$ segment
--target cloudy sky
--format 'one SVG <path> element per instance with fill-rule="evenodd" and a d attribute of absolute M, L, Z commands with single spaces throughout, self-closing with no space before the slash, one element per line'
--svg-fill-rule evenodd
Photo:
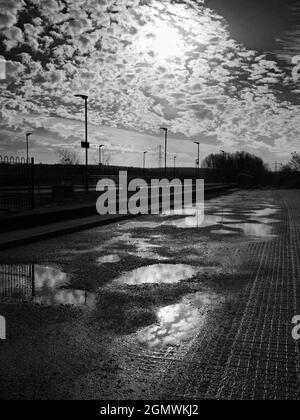
<path fill-rule="evenodd" d="M 80 143 L 84 138 L 84 103 L 73 94 L 85 94 L 89 96 L 89 139 L 91 143 L 91 160 L 97 162 L 97 145 L 104 144 L 111 164 L 142 165 L 142 151 L 149 150 L 148 165 L 157 166 L 159 145 L 163 145 L 163 137 L 159 130 L 159 126 L 168 126 L 170 133 L 169 163 L 177 155 L 178 165 L 189 166 L 194 164 L 196 148 L 192 141 L 201 141 L 201 156 L 220 150 L 232 151 L 243 149 L 262 157 L 271 165 L 275 160 L 286 162 L 291 152 L 300 149 L 300 81 L 296 67 L 300 58 L 300 0 L 58 0 L 0 0 L 0 154 L 24 156 L 26 130 L 33 132 L 30 143 L 32 153 L 38 162 L 57 162 L 56 150 L 61 147 L 73 149 L 83 156 Z"/>

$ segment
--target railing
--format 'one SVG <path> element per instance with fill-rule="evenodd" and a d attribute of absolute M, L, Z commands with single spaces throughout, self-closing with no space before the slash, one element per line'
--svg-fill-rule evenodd
<path fill-rule="evenodd" d="M 34 296 L 35 292 L 34 277 L 34 265 L 16 265 L 10 266 L 2 265 L 0 268 L 0 298 L 11 299 L 15 301 L 23 301 Z"/>
<path fill-rule="evenodd" d="M 34 159 L 27 160 L 24 158 L 0 156 L 0 210 L 9 210 L 28 209 L 34 207 Z"/>

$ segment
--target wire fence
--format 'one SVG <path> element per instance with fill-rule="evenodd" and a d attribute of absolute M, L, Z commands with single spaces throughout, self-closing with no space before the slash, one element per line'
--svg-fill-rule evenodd
<path fill-rule="evenodd" d="M 29 209 L 34 207 L 34 159 L 27 160 L 24 158 L 1 156 L 0 154 L 0 210 L 8 211 L 18 209 Z"/>
<path fill-rule="evenodd" d="M 15 301 L 23 301 L 34 296 L 35 292 L 34 277 L 34 265 L 15 265 L 11 266 L 6 265 L 2 265 L 0 268 L 0 298 L 8 299 L 12 299 Z"/>

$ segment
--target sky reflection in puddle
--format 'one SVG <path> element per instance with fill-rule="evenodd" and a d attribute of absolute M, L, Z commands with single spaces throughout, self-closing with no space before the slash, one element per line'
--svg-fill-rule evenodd
<path fill-rule="evenodd" d="M 203 221 L 203 217 L 201 213 L 196 212 L 195 217 L 188 217 L 174 220 L 170 221 L 166 224 L 180 228 L 204 228 L 224 223 L 234 223 L 239 221 L 239 219 L 229 218 L 224 217 L 220 215 L 210 215 L 206 214 Z"/>
<path fill-rule="evenodd" d="M 260 209 L 244 210 L 231 209 L 227 207 L 221 210 L 211 210 L 211 214 L 205 214 L 203 220 L 203 213 L 200 205 L 200 210 L 198 210 L 197 206 L 193 209 L 194 213 L 193 217 L 190 216 L 167 221 L 164 225 L 170 225 L 179 228 L 196 228 L 219 227 L 222 229 L 215 229 L 210 233 L 222 235 L 235 235 L 239 233 L 236 229 L 241 230 L 245 236 L 249 236 L 263 238 L 274 237 L 272 224 L 281 222 L 280 220 L 269 218 L 279 212 L 279 208 L 272 206 Z"/>
<path fill-rule="evenodd" d="M 222 267 L 195 267 L 190 265 L 178 264 L 157 264 L 140 268 L 124 274 L 124 275 L 114 281 L 115 284 L 136 286 L 146 284 L 171 284 L 186 280 L 193 278 L 197 274 L 217 274 L 222 271 Z"/>
<path fill-rule="evenodd" d="M 232 230 L 218 229 L 220 230 L 216 230 L 210 232 L 213 234 L 226 235 L 238 235 L 239 233 L 239 232 Z"/>
<path fill-rule="evenodd" d="M 248 236 L 258 237 L 263 238 L 272 237 L 276 236 L 273 233 L 273 226 L 259 223 L 240 223 L 236 224 L 232 224 L 228 225 L 229 228 L 242 230 L 245 235 Z"/>
<path fill-rule="evenodd" d="M 81 290 L 66 289 L 69 283 L 69 279 L 68 275 L 55 268 L 32 265 L 4 265 L 0 267 L 0 298 L 6 301 L 21 302 L 29 302 L 47 306 L 67 305 L 72 306 L 85 306 L 91 308 L 95 307 L 96 299 L 94 294 Z"/>
<path fill-rule="evenodd" d="M 119 256 L 117 255 L 107 255 L 109 256 L 104 256 L 97 259 L 97 263 L 102 265 L 103 264 L 110 264 L 117 263 L 121 261 Z"/>
<path fill-rule="evenodd" d="M 212 305 L 223 300 L 219 295 L 212 293 L 208 293 L 198 292 L 187 299 L 185 298 L 181 303 L 160 308 L 157 313 L 159 321 L 159 325 L 153 325 L 142 330 L 137 333 L 137 339 L 140 344 L 151 349 L 170 346 L 177 346 L 185 341 L 191 340 L 204 323 L 206 318 L 204 306 Z"/>
<path fill-rule="evenodd" d="M 169 264 L 158 264 L 139 268 L 133 271 L 127 273 L 118 279 L 113 282 L 116 284 L 136 285 L 149 284 L 170 284 L 174 283 L 191 278 L 196 275 L 200 270 L 194 267 L 187 265 L 179 264 L 175 265 Z"/>

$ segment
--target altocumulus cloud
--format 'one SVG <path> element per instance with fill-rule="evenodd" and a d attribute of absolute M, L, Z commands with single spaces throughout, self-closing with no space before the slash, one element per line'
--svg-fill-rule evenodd
<path fill-rule="evenodd" d="M 300 119 L 299 107 L 281 93 L 295 88 L 291 76 L 274 61 L 255 51 L 249 50 L 231 38 L 226 21 L 200 1 L 140 0 L 0 0 L 0 22 L 1 38 L 8 65 L 7 80 L 0 82 L 1 101 L 0 105 L 2 136 L 9 130 L 22 130 L 39 128 L 42 120 L 51 132 L 51 121 L 63 118 L 65 122 L 57 135 L 74 143 L 79 134 L 68 135 L 71 120 L 82 120 L 82 105 L 72 95 L 82 92 L 89 95 L 90 121 L 101 132 L 103 126 L 123 129 L 149 134 L 157 134 L 159 125 L 167 125 L 174 136 L 188 139 L 198 136 L 208 143 L 212 139 L 222 147 L 233 148 L 251 144 L 253 149 L 284 154 L 299 147 Z"/>

